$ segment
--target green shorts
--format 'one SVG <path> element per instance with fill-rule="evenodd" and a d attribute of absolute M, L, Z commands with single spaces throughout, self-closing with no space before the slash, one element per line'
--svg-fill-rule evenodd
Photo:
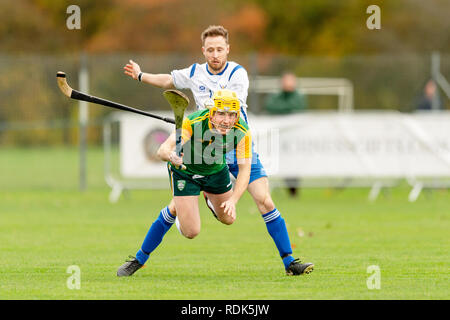
<path fill-rule="evenodd" d="M 214 174 L 208 176 L 194 175 L 188 174 L 180 170 L 173 168 L 169 162 L 168 167 L 171 188 L 174 196 L 190 196 L 199 195 L 201 191 L 216 194 L 222 194 L 232 189 L 232 183 L 230 177 L 228 166 L 226 166 L 220 171 Z"/>

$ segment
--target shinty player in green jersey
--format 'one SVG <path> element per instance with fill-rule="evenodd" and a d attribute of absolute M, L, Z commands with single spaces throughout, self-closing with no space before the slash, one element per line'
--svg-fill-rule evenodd
<path fill-rule="evenodd" d="M 184 119 L 182 133 L 183 153 L 179 157 L 175 152 L 175 133 L 171 134 L 158 150 L 158 156 L 162 161 L 167 161 L 174 201 L 168 206 L 161 210 L 160 214 L 152 225 L 135 257 L 131 256 L 129 260 L 117 270 L 117 276 L 131 276 L 145 264 L 151 254 L 161 242 L 165 234 L 176 221 L 181 234 L 191 239 L 199 234 L 201 226 L 198 202 L 198 197 L 201 191 L 207 194 L 216 209 L 216 218 L 228 226 L 236 220 L 236 204 L 246 189 L 249 181 L 252 155 L 251 147 L 252 143 L 251 135 L 246 123 L 240 119 L 240 103 L 235 92 L 225 89 L 216 92 L 208 109 L 195 112 Z M 233 189 L 225 157 L 225 153 L 236 150 L 239 168 L 239 172 Z M 185 171 L 181 169 L 182 165 L 186 166 Z"/>

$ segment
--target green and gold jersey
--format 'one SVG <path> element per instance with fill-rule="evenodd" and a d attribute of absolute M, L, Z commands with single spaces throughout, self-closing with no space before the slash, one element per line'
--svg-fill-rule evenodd
<path fill-rule="evenodd" d="M 183 120 L 182 134 L 183 152 L 183 162 L 186 167 L 185 173 L 194 175 L 196 174 L 204 176 L 211 175 L 220 171 L 227 165 L 225 155 L 231 151 L 236 150 L 237 159 L 252 158 L 252 152 L 251 150 L 252 140 L 248 126 L 241 118 L 225 136 L 214 130 L 210 122 L 209 115 L 209 109 L 195 111 Z"/>

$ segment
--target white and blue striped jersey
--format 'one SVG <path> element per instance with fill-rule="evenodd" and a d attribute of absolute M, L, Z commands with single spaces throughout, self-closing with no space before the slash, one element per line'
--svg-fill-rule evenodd
<path fill-rule="evenodd" d="M 240 101 L 242 118 L 248 123 L 247 116 L 247 106 L 246 102 L 248 94 L 249 82 L 247 71 L 240 65 L 234 62 L 228 61 L 223 71 L 218 74 L 214 74 L 209 71 L 207 63 L 200 64 L 196 63 L 184 69 L 174 70 L 171 73 L 173 79 L 173 83 L 176 89 L 190 89 L 194 97 L 197 109 L 204 109 L 206 100 L 211 99 L 213 95 L 217 90 L 224 89 L 228 89 L 236 92 Z"/>

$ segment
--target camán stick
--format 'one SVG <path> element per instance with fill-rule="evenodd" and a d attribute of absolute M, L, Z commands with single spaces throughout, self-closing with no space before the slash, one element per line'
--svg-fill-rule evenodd
<path fill-rule="evenodd" d="M 188 97 L 178 90 L 174 90 L 170 89 L 163 92 L 164 96 L 169 103 L 174 113 L 175 119 L 176 133 L 175 137 L 176 141 L 176 147 L 175 151 L 178 156 L 181 156 L 182 144 L 182 128 L 184 113 L 189 103 Z M 183 164 L 180 169 L 185 170 L 186 168 Z"/>
<path fill-rule="evenodd" d="M 67 97 L 74 99 L 88 102 L 101 105 L 112 108 L 131 112 L 150 117 L 164 121 L 168 123 L 176 124 L 174 119 L 160 116 L 138 109 L 125 105 L 104 99 L 86 94 L 82 92 L 73 89 L 68 85 L 65 72 L 59 71 L 56 76 L 59 88 Z M 184 96 L 181 92 L 177 92 L 180 94 Z M 170 90 L 173 91 L 178 91 L 176 90 Z"/>

